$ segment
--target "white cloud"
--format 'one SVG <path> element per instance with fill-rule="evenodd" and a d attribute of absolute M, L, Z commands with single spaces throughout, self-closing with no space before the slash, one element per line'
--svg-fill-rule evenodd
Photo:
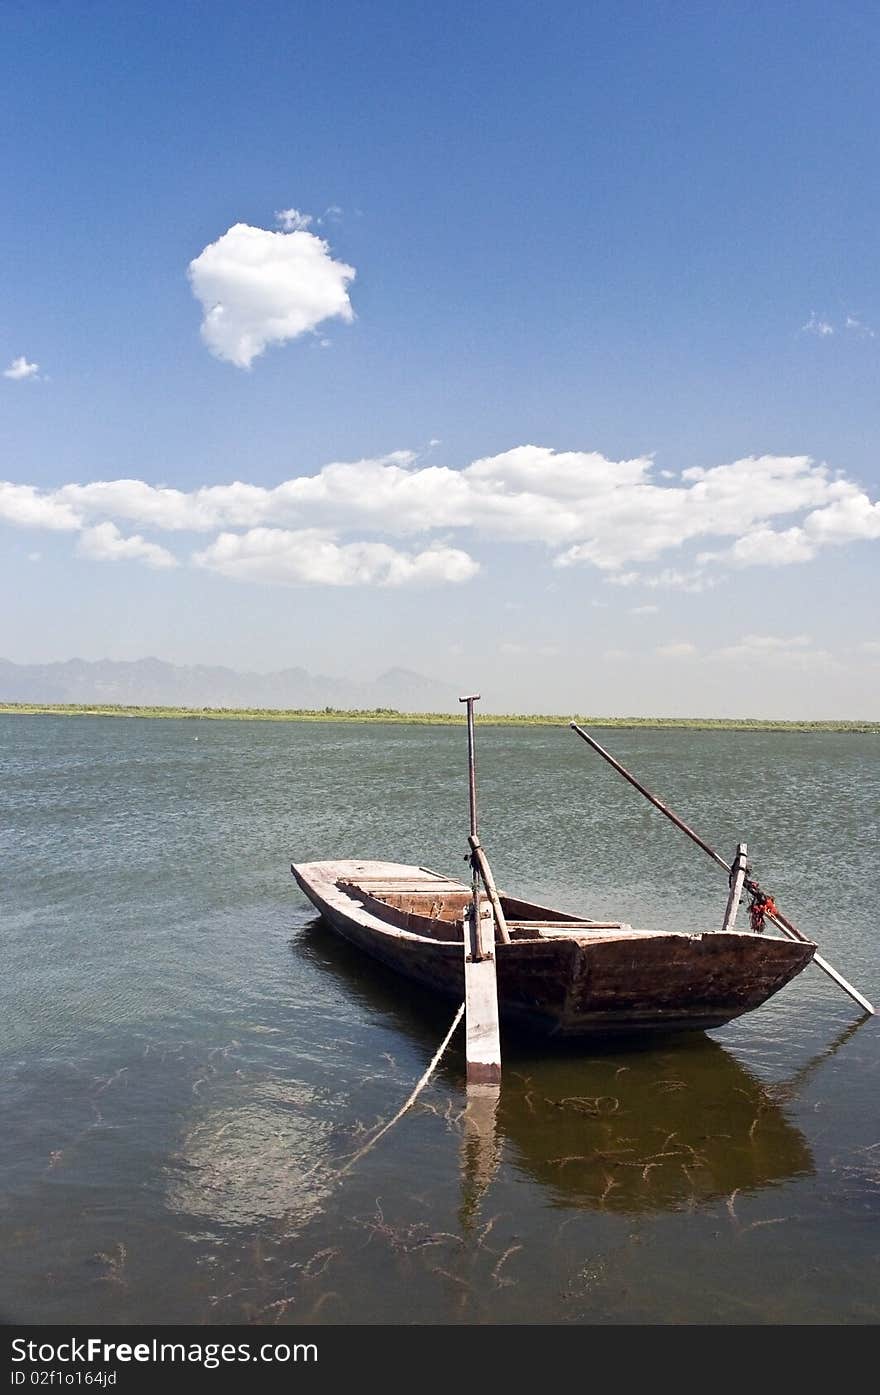
<path fill-rule="evenodd" d="M 552 645 L 536 645 L 532 643 L 522 643 L 509 641 L 499 644 L 499 652 L 507 656 L 517 657 L 521 656 L 532 657 L 556 657 L 560 652 L 558 646 Z"/>
<path fill-rule="evenodd" d="M 871 655 L 880 655 L 880 640 L 869 640 L 861 643 L 858 647 L 861 652 Z"/>
<path fill-rule="evenodd" d="M 765 526 L 749 533 L 737 541 L 726 554 L 704 554 L 705 560 L 716 559 L 729 560 L 739 565 L 759 564 L 777 566 L 804 562 L 814 559 L 821 547 L 847 544 L 856 541 L 874 541 L 880 539 L 880 502 L 874 503 L 861 491 L 849 486 L 842 495 L 823 507 L 808 513 L 801 524 L 779 532 Z"/>
<path fill-rule="evenodd" d="M 200 332 L 209 350 L 218 357 L 245 369 L 272 344 L 281 344 L 309 332 L 329 318 L 354 319 L 347 287 L 356 274 L 354 268 L 333 259 L 326 241 L 302 229 L 290 232 L 272 231 L 238 223 L 205 249 L 189 265 L 188 273 L 192 288 L 205 313 Z"/>
<path fill-rule="evenodd" d="M 479 571 L 479 564 L 464 552 L 438 543 L 416 553 L 401 552 L 384 543 L 370 542 L 339 543 L 330 535 L 320 530 L 291 531 L 272 528 L 255 528 L 243 534 L 223 533 L 207 548 L 193 556 L 195 564 L 237 580 L 268 582 L 284 584 L 345 586 L 370 585 L 389 587 L 416 584 L 429 585 L 470 580 Z"/>
<path fill-rule="evenodd" d="M 814 534 L 869 535 L 877 508 L 858 487 L 803 457 L 758 457 L 708 469 L 686 471 L 681 486 L 656 485 L 650 477 L 650 460 L 611 461 L 593 453 L 556 453 L 545 448 L 522 447 L 457 470 L 435 465 L 417 466 L 411 452 L 397 452 L 384 458 L 327 464 L 315 474 L 295 476 L 272 489 L 240 482 L 183 491 L 127 479 L 66 486 L 41 497 L 67 505 L 85 518 L 115 517 L 162 529 L 199 531 L 260 525 L 368 528 L 399 535 L 462 527 L 488 537 L 565 548 L 557 558 L 562 565 L 591 561 L 620 585 L 645 581 L 641 572 L 620 570 L 628 563 L 647 561 L 690 540 L 710 536 L 743 537 L 773 517 L 813 510 L 810 528 Z M 689 585 L 697 583 L 697 573 L 667 569 L 648 581 L 657 585 Z"/>
<path fill-rule="evenodd" d="M 139 536 L 124 537 L 113 523 L 105 522 L 84 530 L 80 535 L 77 550 L 81 555 L 90 559 L 103 561 L 140 560 L 157 569 L 167 569 L 178 565 L 176 559 L 166 549 Z"/>
<path fill-rule="evenodd" d="M 3 376 L 11 380 L 18 381 L 39 377 L 39 365 L 28 361 L 26 357 L 22 355 L 15 359 L 3 372 Z"/>
<path fill-rule="evenodd" d="M 629 613 L 635 615 L 641 615 L 654 614 L 659 611 L 659 607 L 654 604 L 646 604 L 629 608 Z"/>
<path fill-rule="evenodd" d="M 72 531 L 81 528 L 81 518 L 61 497 L 59 492 L 42 492 L 31 486 L 0 481 L 0 521 L 20 527 L 46 529 L 57 531 Z"/>
<path fill-rule="evenodd" d="M 72 484 L 61 487 L 53 497 L 68 507 L 84 520 L 105 517 L 120 519 L 164 531 L 211 531 L 226 526 L 246 527 L 266 521 L 273 514 L 274 491 L 238 482 L 226 485 L 204 487 L 188 492 L 162 486 L 153 486 L 138 480 L 121 479 L 81 485 Z"/>
<path fill-rule="evenodd" d="M 637 585 L 645 586 L 651 589 L 675 589 L 690 593 L 700 593 L 717 585 L 717 579 L 706 576 L 704 572 L 698 568 L 685 571 L 666 568 L 653 574 L 634 571 L 610 572 L 603 578 L 606 583 L 628 588 Z M 703 554 L 704 560 L 709 560 L 717 554 Z"/>
<path fill-rule="evenodd" d="M 284 210 L 276 211 L 275 220 L 284 232 L 289 232 L 305 230 L 314 222 L 312 215 L 302 213 L 293 207 Z"/>
<path fill-rule="evenodd" d="M 809 333 L 824 338 L 833 336 L 836 332 L 835 325 L 812 312 L 810 318 L 801 328 L 801 333 Z M 858 317 L 848 314 L 843 323 L 843 330 L 856 334 L 860 337 L 872 339 L 876 337 L 873 329 Z"/>
<path fill-rule="evenodd" d="M 793 636 L 778 636 L 750 634 L 743 637 L 733 649 L 722 649 L 715 652 L 719 654 L 726 654 L 744 647 L 752 654 L 809 649 L 812 642 L 811 637 L 805 634 L 801 634 Z"/>
<path fill-rule="evenodd" d="M 675 589 L 688 593 L 697 594 L 714 587 L 718 583 L 716 578 L 707 576 L 697 569 L 686 571 L 671 569 L 664 569 L 657 574 L 640 577 L 642 583 L 652 589 L 662 588 Z"/>
<path fill-rule="evenodd" d="M 805 671 L 835 667 L 838 663 L 828 651 L 812 648 L 812 640 L 808 635 L 780 636 L 750 634 L 743 637 L 734 644 L 716 649 L 708 656 L 712 659 L 739 665 L 757 666 L 758 671 L 774 668 Z"/>
<path fill-rule="evenodd" d="M 820 337 L 828 337 L 834 335 L 834 328 L 832 324 L 818 316 L 812 311 L 810 318 L 805 324 L 801 326 L 801 332 L 814 334 Z"/>
<path fill-rule="evenodd" d="M 842 495 L 824 507 L 810 513 L 804 521 L 804 531 L 815 547 L 826 544 L 842 544 L 858 540 L 880 540 L 880 501 L 872 503 L 864 493 L 853 490 Z"/>
<path fill-rule="evenodd" d="M 779 532 L 766 528 L 760 528 L 738 540 L 726 556 L 734 563 L 744 566 L 760 564 L 774 566 L 779 566 L 810 561 L 815 555 L 815 549 L 801 527 L 795 527 Z"/>
<path fill-rule="evenodd" d="M 857 484 L 802 455 L 750 457 L 707 468 L 689 468 L 672 484 L 656 480 L 650 458 L 613 461 L 595 452 L 560 452 L 525 445 L 458 469 L 421 462 L 412 452 L 401 451 L 376 459 L 330 463 L 313 473 L 294 476 L 271 488 L 237 481 L 182 490 L 131 479 L 104 480 L 41 491 L 30 485 L 0 484 L 0 518 L 21 527 L 79 530 L 104 522 L 155 532 L 244 535 L 260 528 L 299 535 L 318 532 L 337 545 L 383 546 L 387 540 L 464 533 L 470 538 L 539 546 L 550 551 L 556 567 L 593 566 L 615 585 L 698 592 L 717 584 L 731 567 L 806 563 L 822 549 L 862 540 L 880 540 L 880 506 Z M 682 565 L 654 565 L 664 556 Z M 702 542 L 705 548 L 692 557 L 689 549 Z"/>
<path fill-rule="evenodd" d="M 658 656 L 666 658 L 680 658 L 691 657 L 697 653 L 697 649 L 695 645 L 689 642 L 681 642 L 658 646 L 655 651 Z"/>

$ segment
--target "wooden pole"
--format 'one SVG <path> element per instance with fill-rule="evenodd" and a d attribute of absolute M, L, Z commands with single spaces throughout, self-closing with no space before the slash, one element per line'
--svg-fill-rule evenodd
<path fill-rule="evenodd" d="M 469 800 L 470 834 L 474 837 L 478 837 L 478 824 L 476 790 L 475 763 L 475 730 L 474 703 L 480 699 L 480 694 L 459 697 L 459 701 L 467 704 L 468 769 L 469 775 Z"/>
<path fill-rule="evenodd" d="M 730 889 L 722 927 L 722 931 L 729 931 L 733 929 L 738 907 L 740 903 L 744 883 L 748 869 L 747 856 L 747 843 L 739 843 L 732 867 L 730 882 Z"/>
<path fill-rule="evenodd" d="M 733 868 L 662 801 L 644 786 L 592 737 L 575 722 L 571 722 L 570 727 L 645 797 L 717 863 L 721 866 L 730 878 Z M 856 1002 L 868 1013 L 873 1015 L 875 1010 L 871 1003 L 840 974 L 817 951 L 813 957 L 814 962 Z M 789 938 L 811 943 L 792 922 L 778 912 L 774 914 L 767 912 L 767 918 Z"/>
<path fill-rule="evenodd" d="M 485 851 L 479 838 L 477 808 L 475 765 L 475 730 L 473 705 L 480 695 L 471 695 L 459 699 L 467 704 L 470 831 L 469 838 L 475 903 L 478 898 L 478 876 L 482 880 L 492 905 L 499 936 L 504 943 L 511 943 L 504 913 Z"/>
<path fill-rule="evenodd" d="M 510 943 L 510 936 L 497 888 L 485 852 L 479 839 L 476 835 L 471 834 L 468 840 L 472 850 L 472 857 L 478 869 L 492 906 L 499 936 L 503 943 Z"/>
<path fill-rule="evenodd" d="M 470 834 L 472 877 L 472 902 L 463 924 L 463 939 L 466 1021 L 466 1067 L 468 1084 L 501 1084 L 501 1057 L 493 908 L 492 902 L 483 900 L 480 887 L 483 874 L 479 855 L 482 851 L 478 833 L 475 767 L 474 703 L 480 695 L 470 695 L 459 699 L 467 704 Z"/>

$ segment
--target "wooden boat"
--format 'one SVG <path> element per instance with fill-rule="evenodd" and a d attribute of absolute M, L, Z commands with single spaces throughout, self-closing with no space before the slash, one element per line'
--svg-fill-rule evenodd
<path fill-rule="evenodd" d="M 714 930 L 698 933 L 636 929 L 624 922 L 588 919 L 498 893 L 510 941 L 495 943 L 500 1019 L 562 1039 L 598 1034 L 715 1028 L 759 1006 L 804 969 L 817 951 L 813 942 L 779 939 L 750 931 Z M 472 899 L 473 888 L 421 866 L 362 860 L 292 864 L 290 871 L 329 927 L 377 960 L 414 981 L 460 1002 L 465 992 L 464 925 Z"/>

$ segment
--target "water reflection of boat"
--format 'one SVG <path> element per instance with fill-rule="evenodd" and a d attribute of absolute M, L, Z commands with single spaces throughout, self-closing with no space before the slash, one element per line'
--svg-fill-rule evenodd
<path fill-rule="evenodd" d="M 514 1165 L 547 1188 L 554 1202 L 619 1211 L 671 1211 L 813 1173 L 813 1162 L 807 1142 L 768 1088 L 718 1043 L 706 1037 L 693 1040 L 685 1050 L 617 1054 L 587 1061 L 541 1060 L 540 1071 L 525 1069 L 514 1092 L 505 1088 L 499 1105 L 498 1128 L 507 1141 Z"/>
<path fill-rule="evenodd" d="M 462 1167 L 464 1191 L 475 1199 L 485 1190 L 499 1156 L 546 1189 L 553 1204 L 627 1212 L 677 1210 L 813 1173 L 813 1160 L 806 1140 L 785 1112 L 786 1084 L 767 1086 L 725 1048 L 708 1037 L 690 1034 L 685 1048 L 667 1049 L 661 1038 L 637 1050 L 619 1044 L 586 1055 L 583 1046 L 536 1050 L 527 1038 L 513 1039 L 507 1049 L 507 1069 L 497 1110 L 471 1110 L 464 1120 Z M 296 940 L 297 949 L 330 974 L 367 1010 L 432 1050 L 440 1017 L 432 1018 L 433 996 L 414 991 L 402 1002 L 396 977 L 380 965 L 367 965 L 345 942 L 323 936 L 315 922 Z M 461 1078 L 454 1060 L 445 1068 L 450 1085 Z"/>

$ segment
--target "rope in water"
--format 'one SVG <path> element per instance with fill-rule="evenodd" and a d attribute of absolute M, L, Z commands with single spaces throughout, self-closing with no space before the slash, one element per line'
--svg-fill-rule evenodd
<path fill-rule="evenodd" d="M 398 1111 L 339 1171 L 338 1176 L 344 1175 L 372 1149 L 375 1145 L 402 1117 L 410 1109 L 436 1069 L 464 1015 L 466 1003 L 462 1002 L 446 1035 L 426 1070 L 404 1104 Z"/>

